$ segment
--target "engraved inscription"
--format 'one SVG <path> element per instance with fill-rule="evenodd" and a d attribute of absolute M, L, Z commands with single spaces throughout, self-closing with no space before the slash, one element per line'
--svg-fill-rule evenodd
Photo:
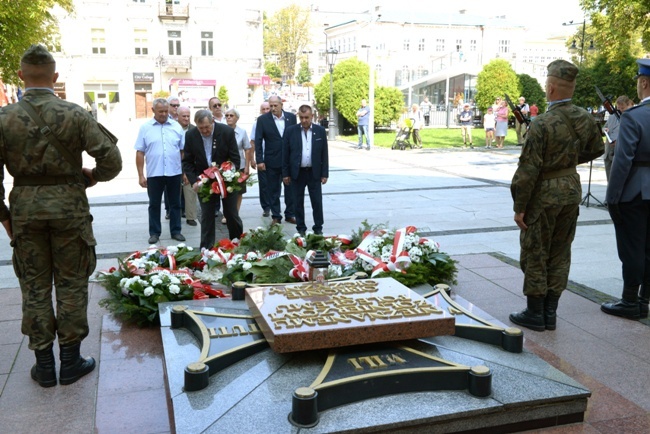
<path fill-rule="evenodd" d="M 278 288 L 274 287 L 269 289 L 269 295 L 281 295 L 291 300 L 295 299 L 326 296 L 333 296 L 339 294 L 346 295 L 372 293 L 378 291 L 378 285 L 376 281 L 372 280 L 361 280 L 359 281 L 337 282 L 329 282 L 327 286 L 317 282 L 309 282 L 304 284 L 287 286 L 283 288 Z"/>
<path fill-rule="evenodd" d="M 329 300 L 296 304 L 295 303 L 278 305 L 275 312 L 267 314 L 275 329 L 309 327 L 328 325 L 343 323 L 373 321 L 379 319 L 383 320 L 416 317 L 424 317 L 442 314 L 442 310 L 424 300 L 414 300 L 403 295 L 396 296 L 368 297 L 361 299 L 340 295 L 334 295 Z"/>
<path fill-rule="evenodd" d="M 390 366 L 406 364 L 408 362 L 397 354 L 383 354 L 377 355 L 350 358 L 346 361 L 358 372 L 368 369 L 373 370 L 385 368 Z"/>
<path fill-rule="evenodd" d="M 242 325 L 235 325 L 229 331 L 227 327 L 223 326 L 216 328 L 214 327 L 208 328 L 209 339 L 220 338 L 239 336 L 251 335 L 258 334 L 262 334 L 261 330 L 257 326 L 257 324 L 251 323 L 247 324 L 247 328 Z"/>

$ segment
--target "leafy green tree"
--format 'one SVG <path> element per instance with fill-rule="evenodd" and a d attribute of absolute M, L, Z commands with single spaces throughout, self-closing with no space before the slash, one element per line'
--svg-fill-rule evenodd
<path fill-rule="evenodd" d="M 277 64 L 273 62 L 265 62 L 264 66 L 265 70 L 265 74 L 272 78 L 281 78 L 282 72 Z"/>
<path fill-rule="evenodd" d="M 264 46 L 264 54 L 269 55 L 272 53 L 278 56 L 280 69 L 282 73 L 291 78 L 295 75 L 296 62 L 300 54 L 310 42 L 310 10 L 294 4 L 288 6 L 279 10 L 269 18 L 265 19 L 263 32 Z"/>
<path fill-rule="evenodd" d="M 218 92 L 217 96 L 223 105 L 227 107 L 229 99 L 227 88 L 225 86 L 221 86 L 218 91 Z"/>
<path fill-rule="evenodd" d="M 334 105 L 349 124 L 356 126 L 358 121 L 356 114 L 362 99 L 368 99 L 368 90 L 369 68 L 367 64 L 355 58 L 351 58 L 337 64 L 334 69 Z M 394 120 L 398 119 L 404 104 L 404 98 L 402 92 L 394 87 L 383 87 L 379 86 L 375 88 L 374 111 L 373 118 L 376 126 L 389 125 Z M 324 113 L 329 112 L 330 91 L 329 93 L 330 74 L 326 74 L 319 83 L 315 86 L 314 95 L 319 112 Z"/>
<path fill-rule="evenodd" d="M 302 85 L 303 83 L 310 82 L 311 78 L 311 72 L 309 68 L 309 63 L 305 60 L 301 61 L 301 62 L 299 71 L 296 77 L 297 82 Z"/>
<path fill-rule="evenodd" d="M 374 121 L 376 126 L 390 126 L 392 121 L 398 120 L 404 105 L 404 95 L 397 87 L 385 87 L 381 86 L 376 88 L 375 92 L 374 111 Z"/>
<path fill-rule="evenodd" d="M 507 94 L 512 98 L 516 98 L 521 94 L 519 81 L 517 75 L 510 65 L 510 63 L 503 59 L 494 59 L 484 66 L 483 70 L 477 75 L 477 89 L 476 102 L 482 112 L 486 110 L 488 106 L 492 105 L 497 97 L 502 97 Z"/>
<path fill-rule="evenodd" d="M 644 52 L 650 51 L 650 4 L 648 0 L 581 0 L 584 10 L 590 15 L 591 25 L 594 29 L 593 36 L 594 45 L 604 54 L 608 61 L 616 63 L 625 58 L 628 54 L 634 57 L 643 57 Z"/>
<path fill-rule="evenodd" d="M 545 93 L 538 81 L 534 78 L 526 74 L 518 74 L 517 77 L 518 77 L 522 96 L 526 99 L 526 102 L 531 106 L 534 102 L 538 107 L 542 114 L 546 109 L 546 104 Z"/>
<path fill-rule="evenodd" d="M 592 65 L 580 67 L 580 71 L 576 79 L 576 88 L 573 98 L 573 103 L 582 107 L 600 107 L 601 101 L 596 92 L 594 85 L 598 86 L 602 93 L 606 96 L 611 96 L 613 100 L 622 95 L 626 95 L 632 99 L 636 99 L 636 82 L 633 78 L 637 70 L 635 58 L 629 55 L 622 60 L 617 62 L 612 62 L 608 61 L 604 53 L 594 57 Z"/>
<path fill-rule="evenodd" d="M 40 42 L 56 52 L 58 37 L 58 29 L 56 17 L 52 14 L 52 10 L 55 6 L 59 6 L 67 12 L 73 12 L 73 0 L 40 0 L 20 1 L 2 0 L 0 4 L 0 75 L 5 82 L 15 84 L 19 82 L 17 72 L 22 54 L 32 44 Z"/>

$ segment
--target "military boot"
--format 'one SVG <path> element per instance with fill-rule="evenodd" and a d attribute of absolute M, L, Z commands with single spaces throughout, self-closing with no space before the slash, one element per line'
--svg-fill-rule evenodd
<path fill-rule="evenodd" d="M 639 298 L 640 314 L 640 318 L 648 318 L 649 311 L 650 293 L 650 284 L 641 284 L 638 297 Z"/>
<path fill-rule="evenodd" d="M 555 330 L 556 326 L 557 318 L 556 313 L 558 306 L 560 297 L 556 295 L 547 295 L 544 300 L 544 318 L 545 326 L 546 330 Z"/>
<path fill-rule="evenodd" d="M 621 301 L 604 303 L 601 306 L 601 311 L 608 314 L 622 317 L 624 318 L 636 320 L 640 318 L 640 307 L 638 294 L 639 290 L 638 286 L 624 286 Z"/>
<path fill-rule="evenodd" d="M 527 296 L 527 308 L 521 311 L 510 314 L 509 319 L 516 324 L 530 329 L 536 331 L 544 331 L 546 328 L 544 320 L 544 306 L 545 298 L 541 297 L 533 297 Z"/>
<path fill-rule="evenodd" d="M 92 357 L 84 358 L 80 356 L 80 343 L 76 343 L 68 346 L 60 346 L 60 359 L 61 363 L 59 380 L 61 385 L 68 385 L 74 383 L 80 378 L 89 373 L 95 368 L 95 361 Z"/>
<path fill-rule="evenodd" d="M 55 367 L 55 361 L 51 343 L 48 348 L 44 350 L 35 350 L 36 364 L 31 369 L 31 377 L 34 381 L 38 382 L 41 387 L 51 387 L 56 385 L 57 381 Z"/>

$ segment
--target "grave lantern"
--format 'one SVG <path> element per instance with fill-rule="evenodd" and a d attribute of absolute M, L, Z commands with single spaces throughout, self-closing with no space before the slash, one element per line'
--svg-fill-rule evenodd
<path fill-rule="evenodd" d="M 329 263 L 327 256 L 322 250 L 316 250 L 307 260 L 309 267 L 309 281 L 319 282 L 317 283 L 325 284 Z"/>

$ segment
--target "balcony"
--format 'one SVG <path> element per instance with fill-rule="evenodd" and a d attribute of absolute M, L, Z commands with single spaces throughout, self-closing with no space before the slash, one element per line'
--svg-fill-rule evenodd
<path fill-rule="evenodd" d="M 189 18 L 189 6 L 187 3 L 183 4 L 178 4 L 174 2 L 176 4 L 169 4 L 165 1 L 161 1 L 159 4 L 159 19 L 162 21 L 187 21 Z"/>

